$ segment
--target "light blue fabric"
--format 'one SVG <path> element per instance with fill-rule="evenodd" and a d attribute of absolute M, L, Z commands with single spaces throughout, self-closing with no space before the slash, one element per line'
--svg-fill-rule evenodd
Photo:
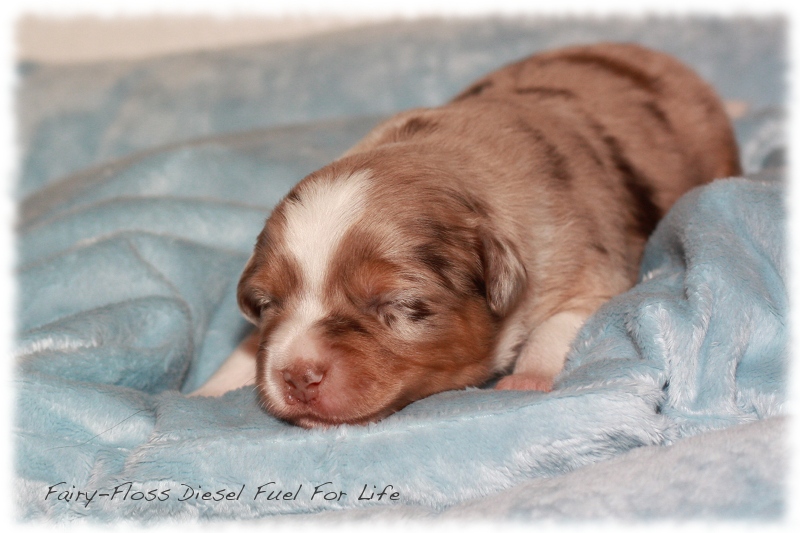
<path fill-rule="evenodd" d="M 755 116 L 781 106 L 785 96 L 783 73 L 787 67 L 784 19 L 665 18 L 596 20 L 565 17 L 393 23 L 261 47 L 181 55 L 141 62 L 62 67 L 47 67 L 34 64 L 23 65 L 19 93 L 20 139 L 24 152 L 18 195 L 23 198 L 43 185 L 106 160 L 199 137 L 326 119 L 389 114 L 409 107 L 440 105 L 476 78 L 508 62 L 548 48 L 607 40 L 636 42 L 669 52 L 688 63 L 729 99 L 748 102 Z"/>
<path fill-rule="evenodd" d="M 24 165 L 19 184 L 18 298 L 16 356 L 15 466 L 20 517 L 60 519 L 262 518 L 279 514 L 332 513 L 340 517 L 466 515 L 491 507 L 502 517 L 647 516 L 778 517 L 782 509 L 783 469 L 764 467 L 764 434 L 781 435 L 788 346 L 783 190 L 777 169 L 782 154 L 783 22 L 774 20 L 635 20 L 418 22 L 320 37 L 274 47 L 174 57 L 127 64 L 63 68 L 26 65 L 19 99 Z M 677 53 L 714 81 L 724 97 L 744 100 L 750 110 L 736 125 L 746 164 L 763 179 L 725 179 L 686 195 L 667 216 L 647 245 L 640 285 L 609 303 L 583 328 L 553 393 L 454 390 L 427 398 L 374 425 L 306 431 L 277 421 L 258 408 L 253 388 L 243 388 L 218 399 L 184 397 L 207 379 L 248 331 L 235 306 L 235 284 L 269 209 L 305 174 L 327 163 L 365 133 L 383 114 L 406 106 L 441 103 L 469 80 L 505 61 L 549 46 L 626 36 Z M 736 454 L 737 471 L 715 477 L 686 505 L 687 456 L 701 469 L 715 467 Z M 596 481 L 614 472 L 608 463 L 642 473 L 651 465 L 681 473 L 680 484 L 663 475 L 646 482 L 622 474 L 600 491 Z M 131 494 L 170 496 L 163 501 L 74 497 L 77 491 L 107 493 L 130 482 Z M 239 499 L 181 501 L 188 487 L 212 493 L 243 490 Z M 364 488 L 392 486 L 398 501 L 357 499 Z M 268 490 L 294 491 L 294 500 L 253 499 L 258 487 L 270 483 Z M 728 455 L 706 449 L 726 435 L 741 445 Z M 523 503 L 546 493 L 560 495 L 557 504 Z M 665 499 L 660 509 L 639 497 L 649 491 Z M 584 513 L 565 495 L 586 494 Z M 346 491 L 340 500 L 324 500 L 325 491 Z M 732 497 L 730 479 L 748 480 Z"/>

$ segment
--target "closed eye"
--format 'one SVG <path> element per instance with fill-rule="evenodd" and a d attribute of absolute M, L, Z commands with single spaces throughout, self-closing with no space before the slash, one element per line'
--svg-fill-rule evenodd
<path fill-rule="evenodd" d="M 424 300 L 417 298 L 410 298 L 412 299 L 398 301 L 396 305 L 412 322 L 418 322 L 424 320 L 434 314 L 431 308 Z"/>
<path fill-rule="evenodd" d="M 413 323 L 417 323 L 425 320 L 434 314 L 429 304 L 420 298 L 412 297 L 399 298 L 378 304 L 375 309 L 378 315 L 385 324 L 390 327 L 394 325 L 399 320 L 404 319 Z"/>
<path fill-rule="evenodd" d="M 262 295 L 256 300 L 256 304 L 259 310 L 262 315 L 267 312 L 276 310 L 280 308 L 280 302 L 275 298 L 270 296 Z"/>

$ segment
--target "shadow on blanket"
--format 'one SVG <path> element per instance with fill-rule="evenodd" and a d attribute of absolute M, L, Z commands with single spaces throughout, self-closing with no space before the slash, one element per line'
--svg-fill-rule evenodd
<path fill-rule="evenodd" d="M 138 150 L 56 181 L 56 166 L 29 179 L 19 227 L 15 454 L 19 513 L 22 518 L 74 519 L 257 518 L 281 514 L 318 513 L 342 518 L 416 516 L 581 517 L 779 517 L 783 507 L 785 456 L 782 439 L 788 353 L 784 188 L 780 180 L 726 179 L 689 193 L 670 212 L 648 243 L 642 268 L 642 282 L 601 309 L 583 328 L 552 394 L 473 389 L 445 392 L 415 403 L 383 421 L 365 426 L 305 431 L 272 418 L 258 408 L 251 386 L 215 399 L 183 396 L 205 381 L 245 333 L 247 326 L 235 308 L 235 283 L 268 210 L 304 174 L 326 163 L 369 129 L 377 118 L 358 117 L 224 135 Z M 752 170 L 759 170 L 775 144 L 756 125 L 751 128 L 760 145 L 748 144 Z M 44 159 L 46 149 L 34 142 L 28 152 Z M 610 21 L 604 31 L 613 36 L 618 28 Z"/>

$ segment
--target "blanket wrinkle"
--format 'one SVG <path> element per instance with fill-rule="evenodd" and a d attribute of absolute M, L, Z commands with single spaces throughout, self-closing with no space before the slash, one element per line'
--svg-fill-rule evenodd
<path fill-rule="evenodd" d="M 669 384 L 662 412 L 676 418 L 675 431 L 684 436 L 707 430 L 705 417 L 713 427 L 723 427 L 736 421 L 753 420 L 757 405 L 773 405 L 772 396 L 785 394 L 785 352 L 788 341 L 784 320 L 787 309 L 782 253 L 771 245 L 783 240 L 784 197 L 774 185 L 738 179 L 719 181 L 689 193 L 665 218 L 649 241 L 642 268 L 649 281 L 641 283 L 626 295 L 634 311 L 627 319 L 628 329 L 637 344 L 638 352 L 663 362 Z M 682 297 L 665 300 L 661 295 L 648 295 L 649 287 L 669 285 Z M 755 372 L 765 379 L 757 380 L 759 390 L 742 395 L 739 390 L 756 384 L 746 381 L 749 372 Z M 682 264 L 675 257 L 678 253 L 685 258 L 686 275 L 676 276 L 669 273 Z M 749 395 L 753 398 L 745 405 L 740 404 Z M 763 394 L 767 400 L 757 400 Z"/>
<path fill-rule="evenodd" d="M 53 254 L 79 243 L 91 243 L 126 231 L 131 232 L 135 231 L 192 241 L 212 247 L 223 247 L 246 254 L 252 245 L 252 232 L 262 225 L 267 215 L 266 210 L 233 203 L 204 200 L 179 200 L 168 198 L 120 198 L 98 202 L 93 205 L 77 207 L 73 210 L 40 220 L 21 231 L 19 236 L 24 237 L 24 246 L 20 247 L 18 259 L 22 264 L 28 264 L 40 258 L 41 254 Z"/>

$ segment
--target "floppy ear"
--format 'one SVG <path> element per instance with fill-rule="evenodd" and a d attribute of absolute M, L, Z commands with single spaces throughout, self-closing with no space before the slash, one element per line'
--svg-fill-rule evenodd
<path fill-rule="evenodd" d="M 255 252 L 250 258 L 247 263 L 240 278 L 237 289 L 237 300 L 239 308 L 246 319 L 255 325 L 259 324 L 262 302 L 262 298 L 253 288 L 250 283 L 256 267 L 255 262 Z"/>
<path fill-rule="evenodd" d="M 489 231 L 482 230 L 480 234 L 482 250 L 482 262 L 487 301 L 491 311 L 501 318 L 507 316 L 513 309 L 524 292 L 527 282 L 527 274 L 525 268 L 516 251 L 510 243 L 493 235 Z"/>

